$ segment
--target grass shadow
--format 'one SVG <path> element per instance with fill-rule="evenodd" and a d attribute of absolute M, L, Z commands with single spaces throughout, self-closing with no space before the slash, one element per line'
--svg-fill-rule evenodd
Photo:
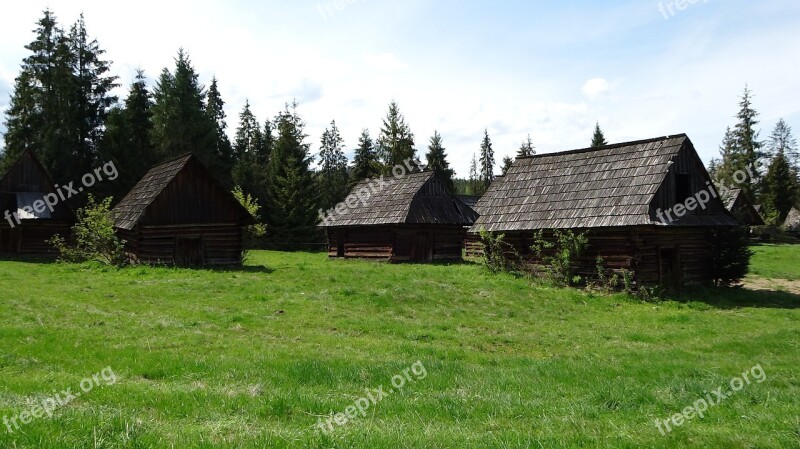
<path fill-rule="evenodd" d="M 708 287 L 690 287 L 678 292 L 668 292 L 663 295 L 663 299 L 684 303 L 697 302 L 704 303 L 715 308 L 727 310 L 745 308 L 800 309 L 800 295 L 784 291 L 762 290 L 755 290 L 742 287 L 722 287 L 718 288 Z"/>

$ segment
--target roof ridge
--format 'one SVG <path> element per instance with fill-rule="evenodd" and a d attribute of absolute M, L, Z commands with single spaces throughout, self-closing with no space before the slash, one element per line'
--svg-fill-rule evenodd
<path fill-rule="evenodd" d="M 633 141 L 610 144 L 599 147 L 592 147 L 547 153 L 546 153 L 517 157 L 517 160 L 533 159 L 538 158 L 551 156 L 562 155 L 586 153 L 591 152 L 610 149 L 615 149 L 637 145 L 662 141 L 677 138 L 688 138 L 688 134 L 682 133 L 680 134 L 670 135 L 659 137 Z"/>

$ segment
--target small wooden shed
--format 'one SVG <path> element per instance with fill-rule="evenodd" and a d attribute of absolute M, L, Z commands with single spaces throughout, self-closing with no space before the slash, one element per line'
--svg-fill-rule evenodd
<path fill-rule="evenodd" d="M 783 225 L 785 230 L 798 236 L 800 236 L 800 210 L 793 207 L 788 214 L 786 219 Z"/>
<path fill-rule="evenodd" d="M 13 254 L 43 254 L 53 252 L 54 248 L 46 242 L 57 234 L 67 238 L 74 220 L 74 213 L 66 202 L 67 195 L 59 196 L 55 183 L 36 155 L 32 150 L 25 150 L 0 180 L 0 214 L 4 214 L 0 221 L 0 253 Z M 46 198 L 51 203 L 56 203 L 51 207 L 42 207 Z"/>
<path fill-rule="evenodd" d="M 356 185 L 346 200 L 336 206 L 320 225 L 327 231 L 329 257 L 380 259 L 396 262 L 410 261 L 419 262 L 461 259 L 466 228 L 475 222 L 477 215 L 472 209 L 447 191 L 444 185 L 432 171 L 423 171 L 396 177 L 365 180 Z"/>
<path fill-rule="evenodd" d="M 125 250 L 132 259 L 142 263 L 174 265 L 191 267 L 210 266 L 241 266 L 243 246 L 243 227 L 253 223 L 254 219 L 232 194 L 215 179 L 197 157 L 188 154 L 153 167 L 113 210 L 115 226 L 119 236 L 126 241 Z"/>
<path fill-rule="evenodd" d="M 745 192 L 740 189 L 734 189 L 726 192 L 725 204 L 726 209 L 732 213 L 741 223 L 747 226 L 763 226 L 765 223 L 755 205 L 750 200 Z"/>
<path fill-rule="evenodd" d="M 589 247 L 579 262 L 578 273 L 589 277 L 597 273 L 596 260 L 601 257 L 606 270 L 629 270 L 640 283 L 684 284 L 711 281 L 712 237 L 715 230 L 741 226 L 725 208 L 689 138 L 682 134 L 671 136 L 585 149 L 518 158 L 505 176 L 493 182 L 476 207 L 480 217 L 469 232 L 476 233 L 481 229 L 497 234 L 505 234 L 505 240 L 532 263 L 537 263 L 530 248 L 538 231 L 542 231 L 544 238 L 552 239 L 555 229 L 588 233 Z M 698 197 L 704 200 L 703 208 L 698 205 Z"/>

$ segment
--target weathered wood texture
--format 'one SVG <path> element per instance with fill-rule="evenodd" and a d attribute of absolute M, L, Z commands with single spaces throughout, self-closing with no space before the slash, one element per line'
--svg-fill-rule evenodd
<path fill-rule="evenodd" d="M 12 219 L 13 226 L 4 217 L 0 217 L 0 253 L 38 254 L 53 253 L 55 249 L 47 243 L 56 233 L 69 239 L 70 229 L 74 221 L 74 214 L 67 204 L 60 197 L 52 212 L 47 211 L 49 218 L 24 219 L 18 224 Z M 27 194 L 32 199 L 43 199 L 45 195 L 56 194 L 55 183 L 33 151 L 27 150 L 19 157 L 0 181 L 0 215 L 4 216 L 6 211 L 14 214 L 23 205 L 18 203 L 19 194 Z"/>
<path fill-rule="evenodd" d="M 747 226 L 764 226 L 765 222 L 756 208 L 745 192 L 740 189 L 734 189 L 729 192 L 725 202 L 726 209 L 732 213 L 741 223 Z"/>
<path fill-rule="evenodd" d="M 385 226 L 370 226 L 327 229 L 329 257 L 338 257 L 388 260 L 394 262 L 461 260 L 465 234 L 464 227 L 449 225 L 387 225 Z"/>
<path fill-rule="evenodd" d="M 226 189 L 221 186 L 194 156 L 189 155 L 155 166 L 114 209 L 115 226 L 121 238 L 126 239 L 126 251 L 131 259 L 144 263 L 193 266 L 223 266 L 240 265 L 243 246 L 243 226 L 253 222 L 253 218 Z"/>

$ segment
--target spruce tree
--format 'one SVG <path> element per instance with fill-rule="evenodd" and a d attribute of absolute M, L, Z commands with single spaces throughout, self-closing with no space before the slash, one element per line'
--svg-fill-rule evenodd
<path fill-rule="evenodd" d="M 348 193 L 348 174 L 347 170 L 348 160 L 344 153 L 344 143 L 334 119 L 330 124 L 330 128 L 326 128 L 321 138 L 319 157 L 320 161 L 317 177 L 320 207 L 324 210 L 328 210 L 344 199 Z"/>
<path fill-rule="evenodd" d="M 453 193 L 455 188 L 453 182 L 454 170 L 450 168 L 445 149 L 442 144 L 442 137 L 436 130 L 431 138 L 426 156 L 427 162 L 427 169 L 433 170 L 442 181 L 448 192 Z"/>
<path fill-rule="evenodd" d="M 795 169 L 800 163 L 800 154 L 798 151 L 797 142 L 792 133 L 791 127 L 787 125 L 785 121 L 781 118 L 776 125 L 767 142 L 768 156 L 772 158 L 779 153 L 783 152 Z"/>
<path fill-rule="evenodd" d="M 304 132 L 305 124 L 298 114 L 295 102 L 291 107 L 287 104 L 285 108 L 275 119 L 277 134 L 272 150 L 268 167 L 267 179 L 268 197 L 266 212 L 267 214 L 268 236 L 275 247 L 286 249 L 303 249 L 305 244 L 317 242 L 321 238 L 315 227 L 319 219 L 318 210 L 318 197 L 311 167 L 312 158 L 309 154 L 309 146 L 305 141 L 306 136 Z"/>
<path fill-rule="evenodd" d="M 797 176 L 792 169 L 788 160 L 784 152 L 780 150 L 774 157 L 771 162 L 764 180 L 764 192 L 763 199 L 769 211 L 777 214 L 781 223 L 784 220 L 794 205 L 798 192 Z"/>
<path fill-rule="evenodd" d="M 494 153 L 491 140 L 488 134 L 488 129 L 485 129 L 484 137 L 481 143 L 480 150 L 480 164 L 479 171 L 480 188 L 481 192 L 485 192 L 495 177 L 494 172 L 495 159 L 494 158 Z"/>
<path fill-rule="evenodd" d="M 599 122 L 596 122 L 596 124 L 591 144 L 591 148 L 598 148 L 607 145 L 608 143 L 605 138 L 603 132 L 599 126 Z"/>
<path fill-rule="evenodd" d="M 382 168 L 378 159 L 375 147 L 368 130 L 364 128 L 359 139 L 358 146 L 355 152 L 350 181 L 351 187 L 363 180 L 378 177 L 381 173 Z"/>
<path fill-rule="evenodd" d="M 389 110 L 386 117 L 383 121 L 383 125 L 378 140 L 378 153 L 384 165 L 384 173 L 388 175 L 392 173 L 392 168 L 399 165 L 402 166 L 406 160 L 416 160 L 416 151 L 414 147 L 414 136 L 400 111 L 396 102 L 392 101 L 389 106 Z"/>
<path fill-rule="evenodd" d="M 502 160 L 502 164 L 501 171 L 503 176 L 505 176 L 510 168 L 512 167 L 514 160 L 509 156 L 505 156 Z"/>
<path fill-rule="evenodd" d="M 233 153 L 233 147 L 227 134 L 227 129 L 226 116 L 224 109 L 225 103 L 220 94 L 216 77 L 212 77 L 207 96 L 206 113 L 209 119 L 214 124 L 214 156 L 213 160 L 216 164 L 210 168 L 217 178 L 228 188 L 232 188 L 232 171 L 235 161 L 235 157 Z"/>
<path fill-rule="evenodd" d="M 477 156 L 474 153 L 470 162 L 469 175 L 469 186 L 470 194 L 477 196 L 481 195 L 479 183 L 478 164 Z"/>
<path fill-rule="evenodd" d="M 753 179 L 748 178 L 743 185 L 739 186 L 750 198 L 759 199 L 761 187 L 761 175 L 758 170 L 759 160 L 764 156 L 761 150 L 762 144 L 758 139 L 759 132 L 754 127 L 759 123 L 756 117 L 760 114 L 752 108 L 752 94 L 746 85 L 739 104 L 740 109 L 736 116 L 738 120 L 733 132 L 736 143 L 736 170 L 750 170 L 753 174 Z"/>
<path fill-rule="evenodd" d="M 137 70 L 137 74 L 129 89 L 129 93 L 123 105 L 112 110 L 106 122 L 106 129 L 100 146 L 103 159 L 114 161 L 120 172 L 118 179 L 112 184 L 107 185 L 107 195 L 112 195 L 118 202 L 158 160 L 150 139 L 150 135 L 152 128 L 151 116 L 152 98 L 147 86 L 146 78 L 142 70 Z"/>
<path fill-rule="evenodd" d="M 263 159 L 264 146 L 265 140 L 257 120 L 250 108 L 249 101 L 247 99 L 239 118 L 239 125 L 236 130 L 233 146 L 233 152 L 235 161 L 232 173 L 232 181 L 244 191 L 257 199 L 261 209 L 265 210 L 267 199 L 267 161 Z"/>
<path fill-rule="evenodd" d="M 175 60 L 175 68 L 172 74 L 166 67 L 159 78 L 154 91 L 153 122 L 154 126 L 152 136 L 153 142 L 161 159 L 167 159 L 191 152 L 198 156 L 208 167 L 216 166 L 216 126 L 206 112 L 206 91 L 200 83 L 188 55 L 181 48 Z"/>
<path fill-rule="evenodd" d="M 532 156 L 536 154 L 532 141 L 530 134 L 528 134 L 527 139 L 522 143 L 520 148 L 517 154 L 518 157 L 527 157 Z"/>

